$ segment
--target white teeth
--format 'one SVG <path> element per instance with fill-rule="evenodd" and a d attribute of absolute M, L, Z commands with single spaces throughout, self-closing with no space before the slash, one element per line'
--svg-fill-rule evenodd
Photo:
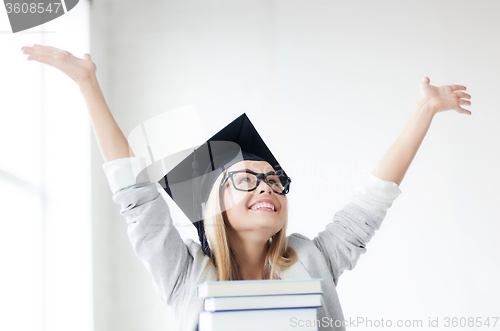
<path fill-rule="evenodd" d="M 255 209 L 265 208 L 270 209 L 274 211 L 275 211 L 275 209 L 273 205 L 269 203 L 265 202 L 261 202 L 256 204 L 251 207 L 251 210 L 257 210 Z"/>

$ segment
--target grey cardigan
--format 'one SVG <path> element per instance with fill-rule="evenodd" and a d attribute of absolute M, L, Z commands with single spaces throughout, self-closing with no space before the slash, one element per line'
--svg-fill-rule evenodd
<path fill-rule="evenodd" d="M 151 275 L 157 292 L 163 301 L 171 307 L 176 318 L 179 330 L 197 330 L 198 316 L 203 309 L 203 299 L 196 298 L 196 286 L 207 281 L 217 281 L 216 272 L 211 268 L 205 268 L 209 258 L 204 255 L 199 244 L 190 239 L 183 240 L 174 226 L 167 204 L 159 192 L 159 185 L 150 183 L 147 178 L 135 180 L 132 169 L 142 168 L 142 160 L 138 158 L 124 158 L 105 163 L 103 166 L 113 193 L 113 200 L 121 206 L 121 212 L 128 225 L 128 233 L 133 249 Z M 341 324 L 344 319 L 336 288 L 340 276 L 344 270 L 351 270 L 356 264 L 361 254 L 366 252 L 365 246 L 380 226 L 388 208 L 401 192 L 396 184 L 371 176 L 364 190 L 358 191 L 344 207 L 336 213 L 331 223 L 312 240 L 300 234 L 295 233 L 288 236 L 289 244 L 297 253 L 299 259 L 296 263 L 279 274 L 280 279 L 299 279 L 322 278 L 322 307 L 318 308 L 316 324 L 320 330 L 346 330 Z"/>

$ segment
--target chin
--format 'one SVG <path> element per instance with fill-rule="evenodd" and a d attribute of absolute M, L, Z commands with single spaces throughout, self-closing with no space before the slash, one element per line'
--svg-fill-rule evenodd
<path fill-rule="evenodd" d="M 271 231 L 275 231 L 270 235 L 273 235 L 281 229 L 282 229 L 285 223 L 285 221 L 281 219 L 268 217 L 253 217 L 248 219 L 249 223 L 249 224 L 253 224 L 259 227 L 260 228 L 265 228 L 270 230 Z"/>

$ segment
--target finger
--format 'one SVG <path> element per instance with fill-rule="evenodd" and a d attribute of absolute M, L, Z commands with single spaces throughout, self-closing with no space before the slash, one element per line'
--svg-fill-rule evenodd
<path fill-rule="evenodd" d="M 31 61 L 36 61 L 42 63 L 43 63 L 54 66 L 54 61 L 53 57 L 49 56 L 37 55 L 29 55 L 28 60 Z"/>
<path fill-rule="evenodd" d="M 470 116 L 471 114 L 471 112 L 470 111 L 460 107 L 457 109 L 456 110 L 456 111 L 462 114 L 465 114 Z"/>
<path fill-rule="evenodd" d="M 460 98 L 470 99 L 472 97 L 468 94 L 463 92 L 456 92 L 456 95 Z"/>
<path fill-rule="evenodd" d="M 466 90 L 466 87 L 462 85 L 451 85 L 449 86 L 452 90 L 453 91 L 462 90 Z"/>
<path fill-rule="evenodd" d="M 21 50 L 22 50 L 23 54 L 29 54 L 33 52 L 33 51 L 32 47 L 28 46 L 23 46 Z"/>
<path fill-rule="evenodd" d="M 66 52 L 61 50 L 54 47 L 48 46 L 44 46 L 35 44 L 33 47 L 28 47 L 24 48 L 23 53 L 38 56 L 47 57 L 51 56 L 53 57 L 64 52 Z"/>
<path fill-rule="evenodd" d="M 36 44 L 32 47 L 37 51 L 39 51 L 51 53 L 56 53 L 60 51 L 61 51 L 61 49 L 55 48 L 56 47 L 41 45 Z"/>
<path fill-rule="evenodd" d="M 426 76 L 425 75 L 422 79 L 422 82 L 425 83 L 429 84 L 430 83 L 430 79 Z"/>
<path fill-rule="evenodd" d="M 29 55 L 38 55 L 47 54 L 49 53 L 47 49 L 41 48 L 41 47 L 37 45 L 31 46 L 33 47 L 26 46 L 22 48 L 23 53 Z"/>
<path fill-rule="evenodd" d="M 471 105 L 471 101 L 466 100 L 462 99 L 459 99 L 459 104 L 462 105 Z"/>

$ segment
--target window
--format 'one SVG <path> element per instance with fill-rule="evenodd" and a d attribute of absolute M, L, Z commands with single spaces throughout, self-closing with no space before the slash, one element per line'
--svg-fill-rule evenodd
<path fill-rule="evenodd" d="M 84 102 L 76 85 L 67 77 L 56 69 L 33 62 L 28 62 L 20 50 L 23 45 L 43 44 L 69 50 L 79 56 L 89 51 L 88 2 L 81 1 L 74 9 L 55 20 L 38 27 L 14 34 L 10 33 L 10 25 L 5 11 L 0 10 L 0 218 L 0 259 L 2 266 L 0 276 L 0 329 L 12 331 L 23 330 L 41 331 L 92 330 L 92 286 L 90 200 L 90 126 Z"/>

